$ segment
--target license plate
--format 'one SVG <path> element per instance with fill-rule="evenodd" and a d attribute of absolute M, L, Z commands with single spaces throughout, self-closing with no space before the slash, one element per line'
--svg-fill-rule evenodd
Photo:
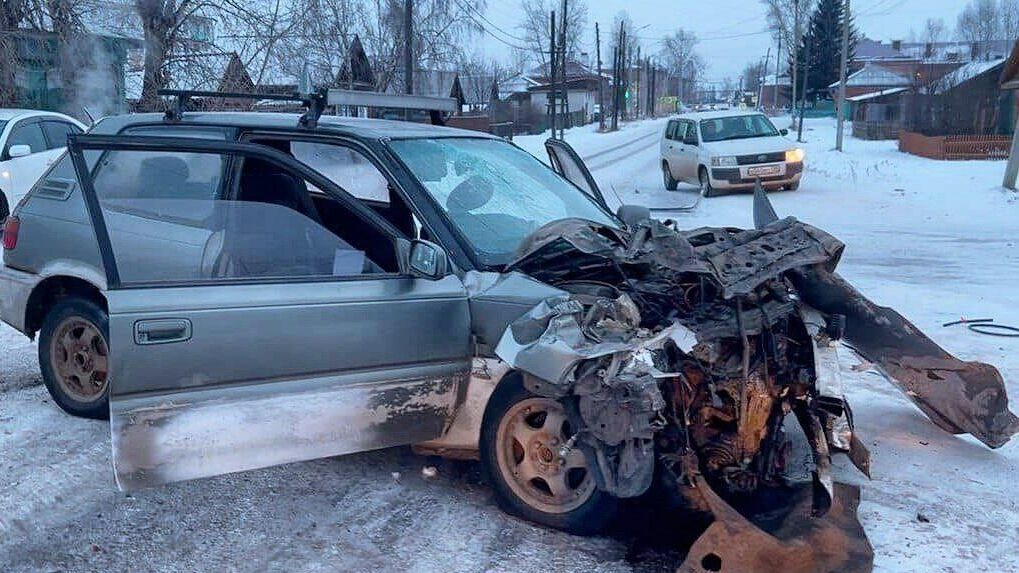
<path fill-rule="evenodd" d="M 747 169 L 747 175 L 751 177 L 758 176 L 769 176 L 778 175 L 782 172 L 780 166 L 764 166 L 760 167 L 751 167 Z"/>

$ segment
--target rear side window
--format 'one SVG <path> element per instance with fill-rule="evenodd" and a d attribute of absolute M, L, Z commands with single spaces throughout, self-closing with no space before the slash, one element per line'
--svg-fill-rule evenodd
<path fill-rule="evenodd" d="M 671 119 L 668 123 L 666 130 L 666 139 L 672 140 L 676 139 L 675 133 L 678 123 L 677 121 Z"/>
<path fill-rule="evenodd" d="M 220 155 L 177 152 L 137 152 L 115 151 L 105 155 L 96 168 L 94 182 L 97 195 L 102 199 L 125 199 L 129 198 L 146 199 L 213 199 L 218 196 L 224 173 L 224 157 Z"/>
<path fill-rule="evenodd" d="M 47 150 L 47 144 L 40 126 L 38 122 L 34 123 L 23 124 L 15 126 L 8 140 L 8 150 L 15 145 L 28 145 L 31 149 L 31 153 L 38 153 Z"/>
<path fill-rule="evenodd" d="M 673 135 L 673 139 L 678 141 L 682 141 L 685 139 L 688 129 L 689 123 L 685 121 L 677 121 L 676 124 Z"/>
<path fill-rule="evenodd" d="M 48 149 L 53 149 L 66 147 L 68 135 L 81 133 L 83 131 L 71 123 L 63 121 L 53 121 L 47 120 L 40 123 L 48 144 Z"/>

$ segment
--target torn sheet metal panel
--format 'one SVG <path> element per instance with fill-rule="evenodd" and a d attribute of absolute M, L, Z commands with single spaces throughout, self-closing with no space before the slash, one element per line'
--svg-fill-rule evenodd
<path fill-rule="evenodd" d="M 969 433 L 991 448 L 1003 446 L 1019 429 L 1019 420 L 1008 408 L 1008 399 L 1002 376 L 994 366 L 979 362 L 967 362 L 959 359 L 940 347 L 900 314 L 892 309 L 875 304 L 838 275 L 824 268 L 815 266 L 794 271 L 790 274 L 801 296 L 807 303 L 828 314 L 843 314 L 846 318 L 846 338 L 863 358 L 873 363 L 925 413 L 938 427 L 955 434 Z"/>
<path fill-rule="evenodd" d="M 763 229 L 733 232 L 729 229 L 710 229 L 693 230 L 686 234 L 689 241 L 695 245 L 700 256 L 707 260 L 713 271 L 713 275 L 722 287 L 723 298 L 748 295 L 769 279 L 775 278 L 792 269 L 807 265 L 822 264 L 831 269 L 835 268 L 844 250 L 844 244 L 827 233 L 790 217 L 776 222 Z"/>
<path fill-rule="evenodd" d="M 118 486 L 125 490 L 422 441 L 441 435 L 456 406 L 455 386 L 466 383 L 469 365 L 465 363 L 408 368 L 407 378 L 393 380 L 394 371 L 328 376 L 307 380 L 180 392 L 170 396 L 123 397 L 111 402 L 111 429 L 114 465 Z"/>
<path fill-rule="evenodd" d="M 517 272 L 503 273 L 470 271 L 465 274 L 463 281 L 468 294 L 472 332 L 489 355 L 499 341 L 509 324 L 533 308 L 541 301 L 558 296 L 566 296 L 565 292 Z"/>
<path fill-rule="evenodd" d="M 822 518 L 811 516 L 811 497 L 808 491 L 795 492 L 790 502 L 792 507 L 770 534 L 755 525 L 723 500 L 702 480 L 698 480 L 696 489 L 716 519 L 691 548 L 676 573 L 869 573 L 873 567 L 873 550 L 858 519 L 859 489 L 836 482 L 831 510 Z"/>

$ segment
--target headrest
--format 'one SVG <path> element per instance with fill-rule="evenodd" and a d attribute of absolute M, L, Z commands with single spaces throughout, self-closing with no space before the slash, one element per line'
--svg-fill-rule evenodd
<path fill-rule="evenodd" d="M 482 207 L 490 201 L 494 193 L 494 187 L 490 181 L 480 176 L 471 176 L 456 186 L 451 193 L 446 202 L 447 211 L 456 212 L 470 211 Z"/>

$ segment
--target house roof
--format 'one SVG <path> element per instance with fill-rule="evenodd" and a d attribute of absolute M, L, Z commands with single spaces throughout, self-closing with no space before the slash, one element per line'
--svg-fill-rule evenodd
<path fill-rule="evenodd" d="M 879 59 L 891 59 L 903 57 L 901 53 L 893 48 L 892 45 L 870 39 L 865 37 L 859 39 L 856 44 L 854 52 L 854 60 L 861 61 Z"/>
<path fill-rule="evenodd" d="M 847 86 L 852 87 L 879 87 L 883 88 L 892 87 L 907 87 L 911 85 L 910 78 L 893 70 L 875 63 L 868 63 L 863 68 L 848 76 L 847 81 Z M 841 82 L 836 82 L 828 86 L 831 89 L 838 88 Z"/>
<path fill-rule="evenodd" d="M 908 91 L 909 88 L 903 87 L 898 87 L 896 88 L 891 88 L 873 92 L 866 93 L 851 97 L 846 98 L 847 101 L 856 103 L 870 100 L 901 93 Z"/>
<path fill-rule="evenodd" d="M 792 82 L 790 76 L 784 73 L 780 74 L 776 79 L 776 74 L 773 73 L 765 76 L 763 85 L 768 86 L 791 86 Z"/>
<path fill-rule="evenodd" d="M 335 83 L 340 86 L 351 86 L 362 89 L 369 89 L 375 87 L 376 81 L 371 65 L 359 36 L 355 35 L 349 47 L 343 64 L 336 77 Z"/>
<path fill-rule="evenodd" d="M 1003 69 L 1006 62 L 1005 58 L 999 58 L 988 61 L 978 61 L 968 63 L 944 76 L 940 90 L 942 92 L 955 88 L 964 83 L 976 77 L 997 69 Z"/>

